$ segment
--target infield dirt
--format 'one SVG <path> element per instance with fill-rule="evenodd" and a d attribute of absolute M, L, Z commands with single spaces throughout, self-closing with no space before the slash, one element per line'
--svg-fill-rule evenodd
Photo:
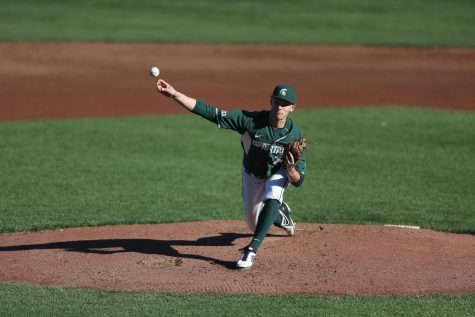
<path fill-rule="evenodd" d="M 153 44 L 51 43 L 0 43 L 0 91 L 1 99 L 0 120 L 42 119 L 186 113 L 170 100 L 158 97 L 155 88 L 155 79 L 148 75 L 149 68 L 154 65 L 160 67 L 161 77 L 185 93 L 226 109 L 238 107 L 253 110 L 268 106 L 270 93 L 277 83 L 284 82 L 298 87 L 298 108 L 319 107 L 398 105 L 428 107 L 439 107 L 475 110 L 475 50 L 442 48 L 437 49 L 297 46 L 162 45 Z"/>

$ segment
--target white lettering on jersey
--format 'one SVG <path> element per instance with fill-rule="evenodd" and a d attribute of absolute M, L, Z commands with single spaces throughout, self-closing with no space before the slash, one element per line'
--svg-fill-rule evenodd
<path fill-rule="evenodd" d="M 280 146 L 271 146 L 270 153 L 277 155 L 282 155 L 284 152 L 284 147 Z"/>
<path fill-rule="evenodd" d="M 273 145 L 255 140 L 253 140 L 252 143 L 253 146 L 263 150 L 268 151 L 272 154 L 278 155 L 282 155 L 284 152 L 284 148 L 283 146 Z"/>
<path fill-rule="evenodd" d="M 255 140 L 253 140 L 252 143 L 253 146 L 266 151 L 269 151 L 269 149 L 271 145 L 267 143 L 265 143 Z"/>

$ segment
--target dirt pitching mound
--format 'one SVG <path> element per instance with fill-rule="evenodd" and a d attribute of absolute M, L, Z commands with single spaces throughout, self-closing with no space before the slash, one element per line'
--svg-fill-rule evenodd
<path fill-rule="evenodd" d="M 469 293 L 475 291 L 475 236 L 422 230 L 374 225 L 367 226 L 299 224 L 297 234 L 293 237 L 287 237 L 277 228 L 273 229 L 260 248 L 255 266 L 249 270 L 236 270 L 234 265 L 239 256 L 239 249 L 248 243 L 251 236 L 244 222 L 234 221 L 211 221 L 152 225 L 114 226 L 69 229 L 38 232 L 5 234 L 0 236 L 0 280 L 14 282 L 25 282 L 44 285 L 161 292 L 242 294 L 246 293 L 269 294 L 408 295 L 450 293 Z"/>

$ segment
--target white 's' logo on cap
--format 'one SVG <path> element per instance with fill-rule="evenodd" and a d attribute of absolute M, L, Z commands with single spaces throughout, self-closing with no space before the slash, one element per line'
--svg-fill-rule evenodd
<path fill-rule="evenodd" d="M 283 88 L 285 89 L 281 89 L 279 94 L 283 96 L 286 96 L 287 90 L 288 89 Z"/>

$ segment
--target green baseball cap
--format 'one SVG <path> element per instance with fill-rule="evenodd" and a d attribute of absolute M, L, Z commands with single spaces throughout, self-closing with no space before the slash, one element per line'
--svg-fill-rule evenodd
<path fill-rule="evenodd" d="M 295 89 L 291 86 L 286 84 L 278 84 L 274 89 L 273 93 L 271 97 L 279 98 L 292 104 L 296 104 L 296 93 Z"/>

